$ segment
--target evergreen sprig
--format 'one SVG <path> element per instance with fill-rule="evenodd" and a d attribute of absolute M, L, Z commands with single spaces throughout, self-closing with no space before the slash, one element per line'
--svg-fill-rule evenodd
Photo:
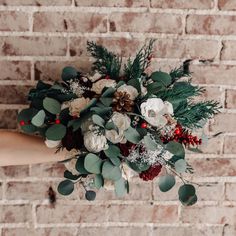
<path fill-rule="evenodd" d="M 143 46 L 140 50 L 136 55 L 134 60 L 132 62 L 131 58 L 128 59 L 127 64 L 124 65 L 124 72 L 125 76 L 127 79 L 128 80 L 132 78 L 133 79 L 138 79 L 144 72 L 147 67 L 149 67 L 150 63 L 150 58 L 153 51 L 153 45 L 155 41 L 154 39 L 150 40 L 148 44 Z"/>
<path fill-rule="evenodd" d="M 107 75 L 114 79 L 116 79 L 119 77 L 122 59 L 120 57 L 113 53 L 109 51 L 104 47 L 100 45 L 97 45 L 95 42 L 89 41 L 87 43 L 87 49 L 90 53 L 96 60 L 93 64 L 93 69 L 97 71 L 103 76 Z"/>
<path fill-rule="evenodd" d="M 172 70 L 171 69 L 170 75 L 172 79 L 172 83 L 170 84 L 174 84 L 175 82 L 183 77 L 189 77 L 191 76 L 191 72 L 190 72 L 188 67 L 188 63 L 185 63 L 185 64 L 179 67 L 180 68 L 176 68 Z"/>
<path fill-rule="evenodd" d="M 219 113 L 219 111 L 220 107 L 218 102 L 214 101 L 204 101 L 202 102 L 194 103 L 190 103 L 184 102 L 178 106 L 178 107 L 175 111 L 175 117 L 177 120 L 181 125 L 191 129 L 194 128 L 202 128 L 202 121 L 212 118 L 215 114 Z"/>

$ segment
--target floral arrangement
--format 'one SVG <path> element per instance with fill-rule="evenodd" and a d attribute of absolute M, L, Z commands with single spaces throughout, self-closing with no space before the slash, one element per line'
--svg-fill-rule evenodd
<path fill-rule="evenodd" d="M 120 57 L 109 51 L 104 47 L 92 42 L 87 42 L 87 49 L 95 59 L 93 63 L 92 74 L 84 74 L 71 67 L 64 68 L 62 72 L 62 81 L 51 84 L 38 81 L 36 88 L 31 89 L 28 96 L 30 107 L 21 111 L 17 117 L 22 130 L 28 133 L 36 133 L 45 138 L 45 143 L 50 148 L 65 149 L 69 151 L 64 164 L 68 168 L 64 173 L 65 180 L 58 185 L 58 191 L 65 196 L 73 192 L 75 184 L 80 184 L 85 191 L 85 198 L 93 201 L 97 195 L 95 190 L 105 186 L 109 183 L 113 184 L 116 195 L 120 197 L 129 192 L 129 176 L 136 173 L 143 181 L 150 181 L 156 178 L 161 191 L 166 192 L 174 186 L 178 176 L 183 182 L 178 191 L 179 199 L 183 205 L 192 205 L 197 201 L 196 190 L 193 183 L 184 179 L 183 173 L 194 173 L 192 168 L 185 158 L 185 149 L 197 152 L 201 152 L 199 148 L 203 140 L 192 133 L 203 127 L 207 120 L 218 112 L 219 104 L 214 101 L 197 101 L 193 99 L 204 92 L 203 88 L 192 84 L 190 78 L 191 73 L 183 66 L 168 73 L 160 71 L 147 72 L 151 62 L 154 40 L 150 40 L 136 55 L 134 59 L 129 58 L 124 66 Z"/>

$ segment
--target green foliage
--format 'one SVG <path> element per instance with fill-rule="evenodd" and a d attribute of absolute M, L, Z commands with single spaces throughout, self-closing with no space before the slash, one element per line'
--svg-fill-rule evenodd
<path fill-rule="evenodd" d="M 197 201 L 196 191 L 194 186 L 190 184 L 185 184 L 181 186 L 180 187 L 178 193 L 180 202 L 184 205 L 189 206 L 195 204 Z"/>
<path fill-rule="evenodd" d="M 58 186 L 58 192 L 63 195 L 70 195 L 74 190 L 74 183 L 70 180 L 63 180 Z"/>
<path fill-rule="evenodd" d="M 79 74 L 75 68 L 69 66 L 67 67 L 66 67 L 63 69 L 61 77 L 63 81 L 67 82 L 69 80 L 76 78 L 78 75 Z"/>
<path fill-rule="evenodd" d="M 86 155 L 84 162 L 84 166 L 87 171 L 91 173 L 98 174 L 100 174 L 101 173 L 102 161 L 97 155 L 90 153 Z"/>
<path fill-rule="evenodd" d="M 99 188 L 103 187 L 104 183 L 104 180 L 101 174 L 97 174 L 96 176 L 95 174 L 94 183 L 94 184 L 97 189 L 101 189 Z"/>
<path fill-rule="evenodd" d="M 87 192 L 86 190 L 85 197 L 88 201 L 91 201 L 95 200 L 96 196 L 96 192 L 92 191 L 93 190 L 88 190 Z"/>
<path fill-rule="evenodd" d="M 160 84 L 160 86 L 164 86 L 166 87 L 171 84 L 172 80 L 171 76 L 167 73 L 159 71 L 155 71 L 157 72 L 153 72 L 151 75 L 151 79 L 156 82 Z"/>
<path fill-rule="evenodd" d="M 87 49 L 90 54 L 96 59 L 94 63 L 93 64 L 93 69 L 97 71 L 102 75 L 105 76 L 107 75 L 114 79 L 120 78 L 119 77 L 119 76 L 121 65 L 121 58 L 120 58 L 116 55 L 114 53 L 110 52 L 104 47 L 93 42 L 88 41 L 87 44 Z"/>
<path fill-rule="evenodd" d="M 106 150 L 104 150 L 105 155 L 106 155 L 115 166 L 120 166 L 121 162 L 119 158 L 118 158 L 121 154 L 120 155 L 120 151 L 119 147 L 118 147 L 114 145 L 110 145 L 108 149 Z"/>
<path fill-rule="evenodd" d="M 85 169 L 84 164 L 85 157 L 83 156 L 82 156 L 78 158 L 76 164 L 75 168 L 76 168 L 77 171 L 81 174 L 90 174 L 90 172 Z"/>
<path fill-rule="evenodd" d="M 46 110 L 52 114 L 59 114 L 61 110 L 61 105 L 57 100 L 52 98 L 51 98 L 48 97 L 44 98 L 43 102 L 43 106 L 45 110 Z"/>
<path fill-rule="evenodd" d="M 115 190 L 116 196 L 121 197 L 122 197 L 126 194 L 127 194 L 128 191 L 127 186 L 127 181 L 123 178 L 118 179 L 120 180 L 115 181 Z"/>
<path fill-rule="evenodd" d="M 174 165 L 176 172 L 181 173 L 182 173 L 186 172 L 187 166 L 187 164 L 185 160 L 184 159 L 180 159 L 174 163 Z"/>
<path fill-rule="evenodd" d="M 129 57 L 127 64 L 124 65 L 124 73 L 127 80 L 133 79 L 137 79 L 141 77 L 142 73 L 144 73 L 145 69 L 150 65 L 150 61 L 149 57 L 151 56 L 153 49 L 153 45 L 155 41 L 156 40 L 150 40 L 148 44 L 143 46 L 140 51 L 136 54 L 135 59 L 132 61 Z"/>
<path fill-rule="evenodd" d="M 146 135 L 143 140 L 144 140 L 144 143 L 147 149 L 154 151 L 157 149 L 157 143 L 148 135 Z"/>
<path fill-rule="evenodd" d="M 172 141 L 171 141 L 169 142 L 168 142 L 166 146 L 166 150 L 167 150 L 174 155 L 180 157 L 184 158 L 185 156 L 185 151 L 183 145 L 180 143 Z"/>
<path fill-rule="evenodd" d="M 65 136 L 66 132 L 66 127 L 62 124 L 55 124 L 51 126 L 46 130 L 45 136 L 46 134 L 47 139 L 55 141 L 60 140 Z"/>
<path fill-rule="evenodd" d="M 191 129 L 192 128 L 201 128 L 202 126 L 202 121 L 212 118 L 213 116 L 219 112 L 219 107 L 220 109 L 219 103 L 214 101 L 204 101 L 202 102 L 186 104 L 188 103 L 182 103 L 176 108 L 174 116 L 181 125 Z"/>
<path fill-rule="evenodd" d="M 172 79 L 172 84 L 176 82 L 178 80 L 184 77 L 188 77 L 192 75 L 191 74 L 188 69 L 188 65 L 186 63 L 185 66 L 181 66 L 178 68 L 174 68 L 176 69 L 171 70 L 170 75 Z"/>
<path fill-rule="evenodd" d="M 166 192 L 170 190 L 175 184 L 176 180 L 175 182 L 175 177 L 171 175 L 166 175 L 164 176 L 160 176 L 158 182 L 159 188 L 162 192 Z"/>
<path fill-rule="evenodd" d="M 46 114 L 45 114 L 44 110 L 40 110 L 32 119 L 31 122 L 32 124 L 38 127 L 42 126 L 44 123 L 45 118 Z"/>
<path fill-rule="evenodd" d="M 114 165 L 109 161 L 105 161 L 102 167 L 102 176 L 106 179 L 110 180 L 115 181 L 119 180 L 121 177 L 121 172 L 120 168 Z"/>
<path fill-rule="evenodd" d="M 145 171 L 149 169 L 150 167 L 150 165 L 146 163 L 138 162 L 130 162 L 126 160 L 127 165 L 133 170 L 137 172 L 138 173 L 142 173 L 140 172 Z"/>
<path fill-rule="evenodd" d="M 142 139 L 140 135 L 137 131 L 137 130 L 131 127 L 128 128 L 128 129 L 124 131 L 125 138 L 129 141 L 136 144 Z"/>
<path fill-rule="evenodd" d="M 95 115 L 92 116 L 93 123 L 103 128 L 104 128 L 105 120 L 101 117 L 100 116 L 95 114 Z"/>

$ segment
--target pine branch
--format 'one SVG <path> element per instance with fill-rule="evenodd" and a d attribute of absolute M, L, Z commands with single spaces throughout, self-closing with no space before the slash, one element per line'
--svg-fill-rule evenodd
<path fill-rule="evenodd" d="M 127 80 L 139 78 L 144 72 L 146 68 L 150 66 L 150 58 L 153 51 L 153 45 L 155 41 L 153 39 L 149 41 L 148 45 L 144 45 L 136 55 L 134 60 L 133 63 L 129 57 L 127 64 L 124 65 L 124 73 Z"/>
<path fill-rule="evenodd" d="M 189 61 L 186 62 L 181 66 L 178 68 L 174 68 L 176 69 L 171 70 L 170 75 L 172 79 L 172 84 L 173 84 L 178 80 L 183 77 L 189 77 L 191 76 L 191 72 L 189 70 Z"/>
<path fill-rule="evenodd" d="M 175 117 L 180 124 L 188 128 L 201 128 L 202 126 L 201 122 L 208 119 L 212 118 L 215 114 L 219 113 L 219 109 L 220 107 L 218 102 L 212 101 L 206 101 L 202 102 L 199 102 L 194 104 L 192 103 L 188 104 L 187 102 L 180 104 L 175 111 Z"/>
<path fill-rule="evenodd" d="M 96 44 L 96 43 L 88 41 L 87 44 L 87 49 L 96 60 L 93 64 L 93 69 L 99 72 L 102 76 L 109 75 L 111 78 L 116 79 L 119 77 L 120 70 L 121 66 L 121 58 L 114 54 L 115 53 L 110 52 L 104 47 Z"/>

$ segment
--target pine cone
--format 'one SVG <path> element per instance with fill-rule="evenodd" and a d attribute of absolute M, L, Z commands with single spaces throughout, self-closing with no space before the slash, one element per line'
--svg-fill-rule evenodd
<path fill-rule="evenodd" d="M 122 112 L 132 112 L 133 110 L 134 102 L 130 99 L 130 95 L 128 93 L 124 92 L 116 92 L 114 93 L 113 104 L 113 111 Z"/>

